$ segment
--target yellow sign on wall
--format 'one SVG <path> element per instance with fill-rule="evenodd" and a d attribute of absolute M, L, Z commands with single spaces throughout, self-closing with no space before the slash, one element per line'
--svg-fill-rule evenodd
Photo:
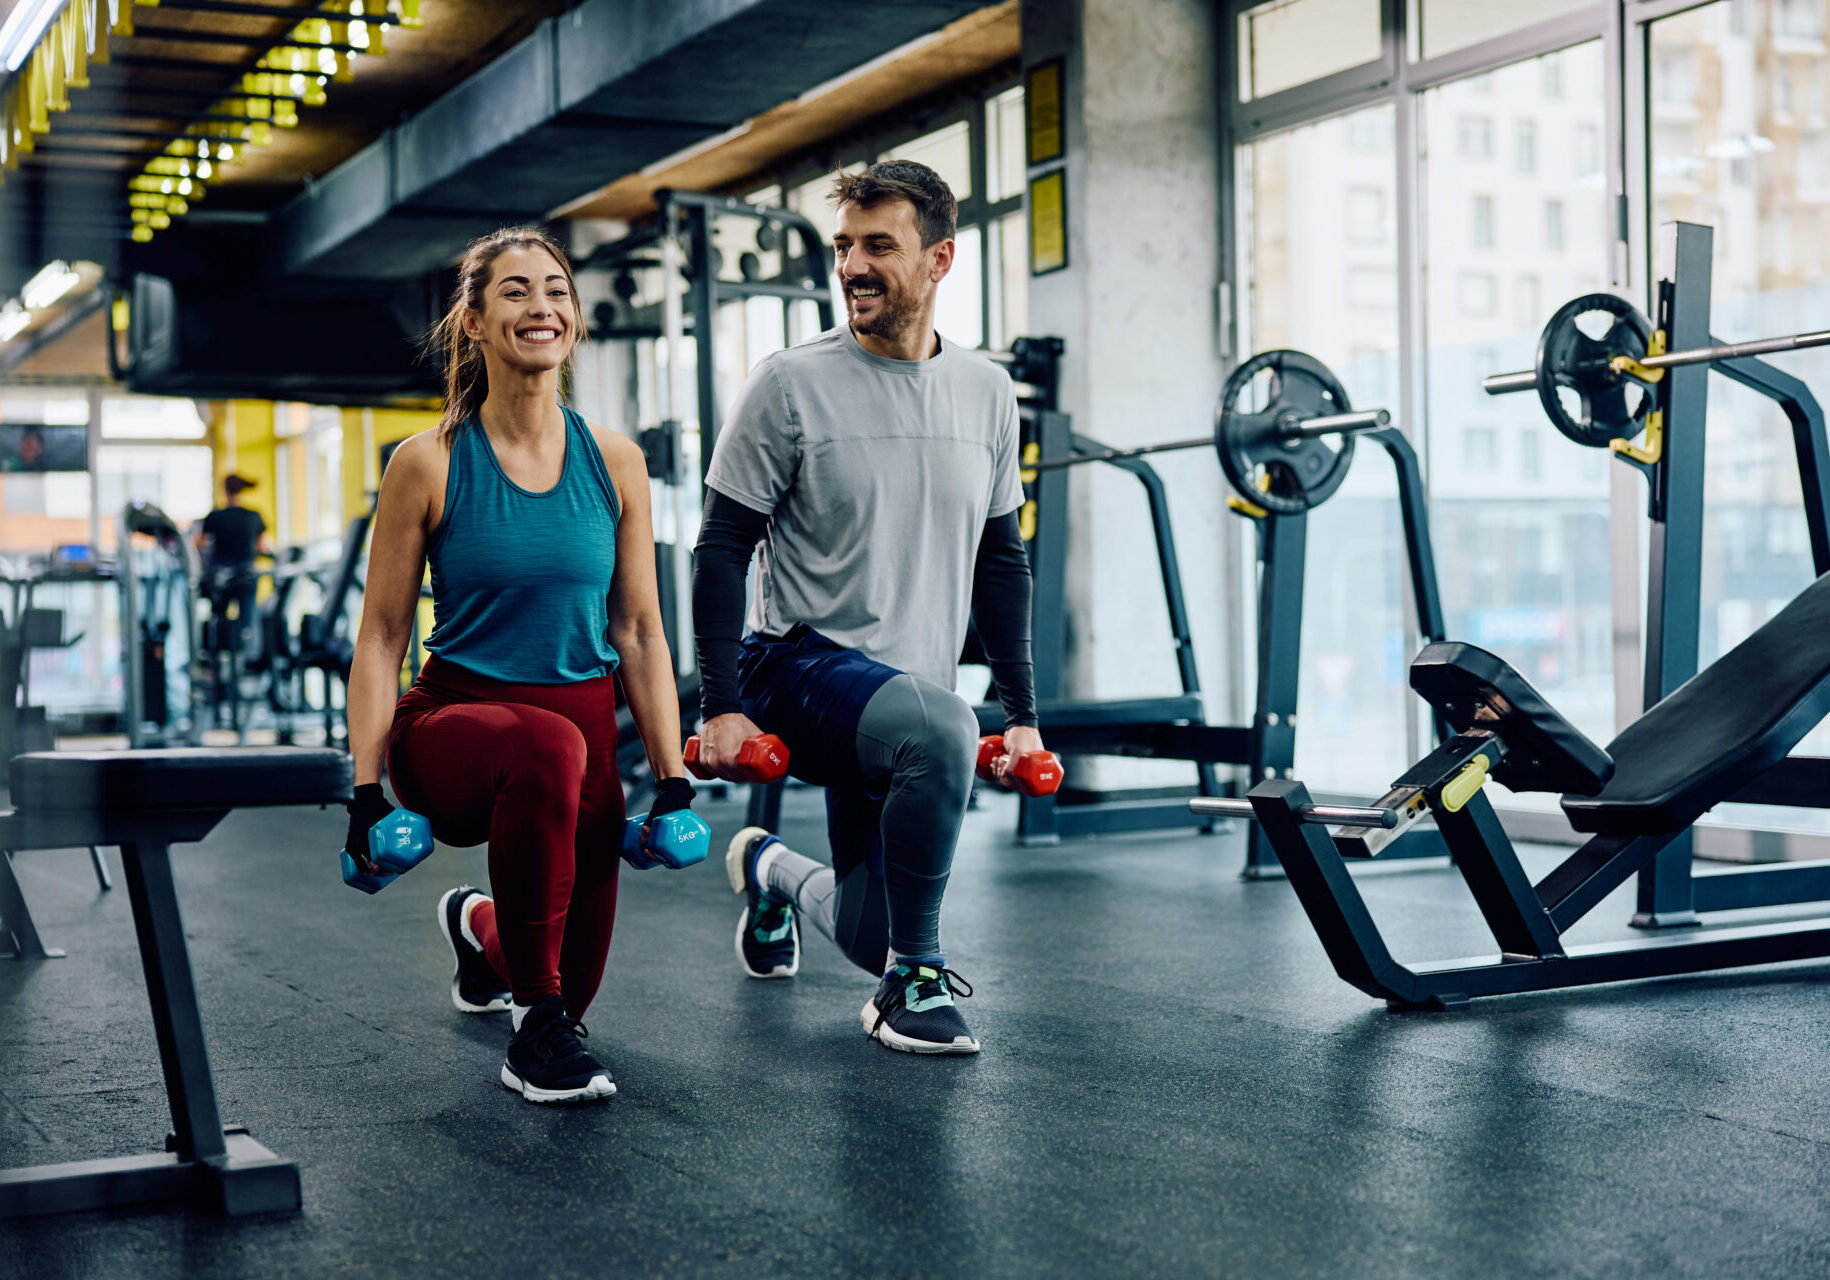
<path fill-rule="evenodd" d="M 1065 170 L 1058 168 L 1029 182 L 1028 195 L 1031 275 L 1040 275 L 1064 268 L 1068 265 L 1067 222 L 1065 191 Z"/>
<path fill-rule="evenodd" d="M 1031 68 L 1026 76 L 1025 97 L 1027 148 L 1027 164 L 1033 167 L 1060 159 L 1065 153 L 1063 97 L 1062 88 L 1063 62 L 1058 58 Z"/>

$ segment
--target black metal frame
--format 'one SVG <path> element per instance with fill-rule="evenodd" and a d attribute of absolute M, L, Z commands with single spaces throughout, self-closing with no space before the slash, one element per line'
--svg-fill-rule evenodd
<path fill-rule="evenodd" d="M 1830 860 L 1694 870 L 1691 827 L 1675 833 L 1593 836 L 1533 887 L 1483 792 L 1456 814 L 1445 813 L 1435 795 L 1472 755 L 1472 739 L 1456 737 L 1399 781 L 1430 789 L 1439 829 L 1500 948 L 1500 956 L 1407 966 L 1394 960 L 1355 886 L 1336 838 L 1301 815 L 1313 803 L 1302 783 L 1274 778 L 1254 787 L 1249 801 L 1341 978 L 1402 1008 L 1444 1008 L 1476 997 L 1830 956 L 1830 914 L 1692 932 L 1707 913 L 1830 901 Z M 1708 377 L 1711 368 L 1780 404 L 1792 425 L 1816 573 L 1830 572 L 1830 450 L 1823 411 L 1804 383 L 1756 358 L 1672 368 L 1655 389 L 1656 409 L 1663 414 L 1663 442 L 1655 462 L 1630 461 L 1648 476 L 1651 529 L 1644 704 L 1648 710 L 1698 673 Z M 1709 330 L 1712 229 L 1676 222 L 1668 226 L 1656 324 L 1673 350 L 1717 345 Z M 1729 798 L 1732 802 L 1830 809 L 1830 758 L 1790 755 Z M 1558 938 L 1615 890 L 1636 877 L 1638 940 L 1564 948 Z"/>
<path fill-rule="evenodd" d="M 670 236 L 686 247 L 683 307 L 696 353 L 697 406 L 701 482 L 710 463 L 721 421 L 716 384 L 716 317 L 722 303 L 759 296 L 815 303 L 822 331 L 835 325 L 831 256 L 817 228 L 798 212 L 704 193 L 663 189 L 655 194 L 658 216 L 652 224 L 592 252 L 577 266 L 579 271 L 656 266 L 645 255 Z M 715 226 L 720 217 L 748 218 L 796 233 L 811 284 L 803 288 L 784 277 L 771 280 L 721 280 L 713 256 Z M 681 472 L 680 421 L 671 418 L 641 434 L 650 476 L 672 486 L 694 482 Z M 676 635 L 681 593 L 688 588 L 677 580 L 674 546 L 656 543 L 657 584 L 663 620 L 672 653 L 680 655 L 691 638 Z M 774 829 L 779 820 L 780 784 L 750 787 L 749 822 Z M 661 323 L 621 328 L 593 335 L 603 341 L 661 337 Z M 697 715 L 697 674 L 679 679 L 683 720 Z M 646 778 L 646 758 L 632 749 L 623 752 L 624 776 L 640 783 Z M 619 743 L 632 748 L 637 741 L 632 720 L 619 722 Z M 785 241 L 782 247 L 784 266 L 789 257 Z"/>
<path fill-rule="evenodd" d="M 1484 793 L 1477 793 L 1458 814 L 1435 810 L 1440 832 L 1499 946 L 1499 955 L 1405 966 L 1392 956 L 1328 830 L 1302 818 L 1312 801 L 1303 783 L 1278 778 L 1258 785 L 1249 800 L 1340 978 L 1399 1009 L 1443 1009 L 1462 1005 L 1471 998 L 1830 956 L 1830 917 L 1790 920 L 1693 933 L 1657 933 L 1630 941 L 1563 947 L 1560 935 L 1661 852 L 1688 835 L 1594 836 L 1535 886 L 1531 884 Z"/>
<path fill-rule="evenodd" d="M 1805 383 L 1757 358 L 1671 368 L 1656 389 L 1656 406 L 1664 415 L 1662 452 L 1655 464 L 1635 464 L 1648 476 L 1650 528 L 1643 705 L 1648 710 L 1698 672 L 1706 454 L 1707 380 L 1711 369 L 1779 404 L 1792 426 L 1815 573 L 1830 572 L 1830 449 L 1823 410 Z M 1635 925 L 1647 929 L 1696 925 L 1701 913 L 1830 898 L 1830 862 L 1789 864 L 1782 876 L 1760 867 L 1697 873 L 1692 869 L 1692 837 L 1689 831 L 1669 843 L 1638 877 Z M 1713 229 L 1680 221 L 1665 228 L 1655 327 L 1666 333 L 1668 350 L 1688 349 L 1718 344 L 1710 332 Z M 1830 768 L 1830 760 L 1796 757 L 1735 798 L 1739 802 L 1823 808 L 1807 782 Z"/>
<path fill-rule="evenodd" d="M 51 849 L 100 844 L 120 845 L 173 1124 L 164 1152 L 0 1170 L 0 1218 L 176 1201 L 229 1214 L 298 1210 L 301 1200 L 298 1168 L 255 1141 L 244 1129 L 221 1122 L 171 869 L 170 845 L 203 839 L 229 811 L 225 808 L 125 815 L 0 813 L 0 850 Z M 8 864 L 0 874 L 0 905 L 14 931 L 31 922 Z"/>
<path fill-rule="evenodd" d="M 1182 689 L 1181 696 L 1113 702 L 1081 702 L 1059 699 L 1065 644 L 1065 625 L 1044 625 L 1042 620 L 1065 619 L 1067 467 L 1035 470 L 1036 529 L 1030 547 L 1035 588 L 1033 651 L 1041 726 L 1050 749 L 1062 754 L 1115 755 L 1191 761 L 1197 765 L 1196 795 L 1219 795 L 1215 764 L 1244 765 L 1251 781 L 1289 777 L 1294 761 L 1307 534 L 1307 514 L 1256 516 L 1258 585 L 1257 684 L 1254 713 L 1249 726 L 1219 726 L 1205 723 L 1188 616 L 1164 486 L 1154 470 L 1140 458 L 1099 459 L 1135 475 L 1145 488 Z M 1196 825 L 1212 831 L 1213 819 L 1189 812 L 1185 796 L 1140 798 L 1121 793 L 1100 794 L 1083 803 L 1062 803 L 1059 796 L 1019 797 L 1018 843 L 1050 844 L 1066 836 Z M 1444 625 L 1428 523 L 1427 499 L 1417 455 L 1400 429 L 1386 426 L 1360 435 L 1385 450 L 1396 471 L 1411 599 L 1425 643 L 1444 639 Z M 1026 412 L 1026 462 L 1047 462 L 1105 449 L 1099 442 L 1073 434 L 1067 416 L 1044 407 Z M 1254 826 L 1247 836 L 1245 879 L 1277 878 L 1282 875 L 1271 842 Z M 1383 853 L 1385 857 L 1441 856 L 1445 850 L 1430 827 L 1414 829 Z M 989 703 L 977 709 L 983 733 L 1003 730 L 1001 708 Z"/>

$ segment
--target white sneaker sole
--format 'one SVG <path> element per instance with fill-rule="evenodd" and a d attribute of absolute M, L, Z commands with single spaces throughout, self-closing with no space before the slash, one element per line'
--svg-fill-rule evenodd
<path fill-rule="evenodd" d="M 505 1062 L 500 1073 L 501 1083 L 510 1090 L 518 1093 L 528 1102 L 540 1104 L 557 1104 L 595 1101 L 615 1094 L 616 1086 L 604 1075 L 595 1075 L 584 1087 L 568 1090 L 548 1090 L 533 1086 L 520 1079 Z"/>
<path fill-rule="evenodd" d="M 468 1014 L 482 1014 L 505 1011 L 510 1008 L 511 998 L 499 997 L 481 1005 L 466 1001 L 461 994 L 458 972 L 455 968 L 450 988 L 452 1003 L 458 1011 Z M 436 918 L 441 933 L 446 939 L 452 950 L 454 962 L 458 962 L 458 947 L 461 940 L 464 946 L 470 945 L 467 940 L 453 938 L 447 923 L 448 916 L 447 905 L 452 895 L 475 886 L 459 886 L 449 891 L 439 899 Z"/>
<path fill-rule="evenodd" d="M 772 834 L 763 828 L 750 825 L 742 829 L 733 836 L 727 848 L 725 863 L 728 881 L 734 893 L 741 894 L 746 891 L 744 863 L 744 853 L 752 838 Z"/>
<path fill-rule="evenodd" d="M 934 1055 L 968 1055 L 980 1052 L 980 1043 L 969 1036 L 957 1037 L 952 1041 L 945 1043 L 918 1040 L 898 1034 L 887 1021 L 877 1027 L 877 1011 L 873 997 L 866 1004 L 861 1012 L 861 1023 L 866 1035 L 877 1040 L 889 1048 L 908 1053 Z"/>
<path fill-rule="evenodd" d="M 749 978 L 761 980 L 793 978 L 798 972 L 801 952 L 801 939 L 797 913 L 791 917 L 791 935 L 794 945 L 793 959 L 790 964 L 765 973 L 752 969 L 744 953 L 744 936 L 750 921 L 749 909 L 746 905 L 741 912 L 734 940 L 734 949 L 741 968 Z"/>
<path fill-rule="evenodd" d="M 748 978 L 762 980 L 791 978 L 798 973 L 800 960 L 800 934 L 797 915 L 791 922 L 792 936 L 794 943 L 794 961 L 789 965 L 764 973 L 751 968 L 743 952 L 743 936 L 750 920 L 747 907 L 740 915 L 734 941 L 734 948 L 741 968 Z M 753 839 L 771 834 L 767 829 L 755 826 L 749 826 L 739 830 L 728 844 L 725 859 L 727 878 L 734 893 L 743 894 L 747 889 L 744 865 L 746 850 Z"/>

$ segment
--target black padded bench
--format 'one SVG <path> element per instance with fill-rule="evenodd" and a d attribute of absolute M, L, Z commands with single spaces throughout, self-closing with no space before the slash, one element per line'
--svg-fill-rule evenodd
<path fill-rule="evenodd" d="M 1633 835 L 1678 832 L 1767 772 L 1830 713 L 1830 574 L 1811 585 L 1759 629 L 1624 729 L 1607 748 L 1617 767 L 1604 789 L 1591 796 L 1564 796 L 1561 804 L 1574 829 L 1584 832 Z"/>
<path fill-rule="evenodd" d="M 1318 808 L 1300 782 L 1273 778 L 1255 786 L 1249 798 L 1340 977 L 1395 1006 L 1440 1008 L 1472 997 L 1830 957 L 1830 913 L 1565 947 L 1562 936 L 1717 804 L 1757 796 L 1759 802 L 1830 809 L 1830 761 L 1788 754 L 1830 711 L 1830 580 L 1830 573 L 1811 584 L 1773 618 L 1622 731 L 1604 752 L 1579 732 L 1502 659 L 1470 645 L 1438 642 L 1427 646 L 1410 668 L 1411 683 L 1456 735 L 1394 782 L 1392 790 L 1368 811 Z M 1330 822 L 1388 829 L 1431 814 L 1497 943 L 1499 956 L 1403 965 L 1394 958 L 1343 862 L 1377 846 L 1353 830 L 1328 834 Z M 1701 912 L 1830 902 L 1830 863 L 1794 863 L 1700 873 L 1691 877 L 1691 924 Z M 1570 824 L 1591 837 L 1535 884 L 1529 880 L 1482 787 L 1488 776 L 1514 790 L 1558 793 Z M 1218 812 L 1225 801 L 1196 801 Z"/>
<path fill-rule="evenodd" d="M 10 768 L 11 811 L 0 813 L 0 849 L 12 851 L 112 844 L 120 846 L 173 1122 L 165 1152 L 0 1171 L 0 1218 L 158 1202 L 183 1202 L 230 1214 L 297 1210 L 300 1204 L 299 1171 L 238 1128 L 224 1129 L 219 1114 L 172 874 L 170 845 L 204 839 L 230 810 L 241 807 L 348 803 L 352 788 L 351 759 L 341 751 L 298 748 L 223 750 L 184 748 L 85 753 L 33 753 L 14 758 Z"/>

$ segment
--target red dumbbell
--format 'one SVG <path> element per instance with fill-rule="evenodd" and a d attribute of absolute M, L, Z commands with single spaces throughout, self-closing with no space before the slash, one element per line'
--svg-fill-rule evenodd
<path fill-rule="evenodd" d="M 747 782 L 769 783 L 781 779 L 787 772 L 789 753 L 783 741 L 774 734 L 761 734 L 745 740 L 739 751 L 737 766 Z M 712 779 L 715 773 L 699 764 L 701 740 L 699 735 L 693 735 L 686 742 L 682 760 L 690 772 L 700 779 Z"/>
<path fill-rule="evenodd" d="M 1063 776 L 1062 764 L 1055 754 L 1046 750 L 1027 753 L 1017 758 L 1011 767 L 1009 775 L 1018 791 L 1029 797 L 1053 794 L 1059 789 Z M 995 762 L 1008 755 L 1003 735 L 988 735 L 980 739 L 976 770 L 979 778 L 996 783 Z"/>

